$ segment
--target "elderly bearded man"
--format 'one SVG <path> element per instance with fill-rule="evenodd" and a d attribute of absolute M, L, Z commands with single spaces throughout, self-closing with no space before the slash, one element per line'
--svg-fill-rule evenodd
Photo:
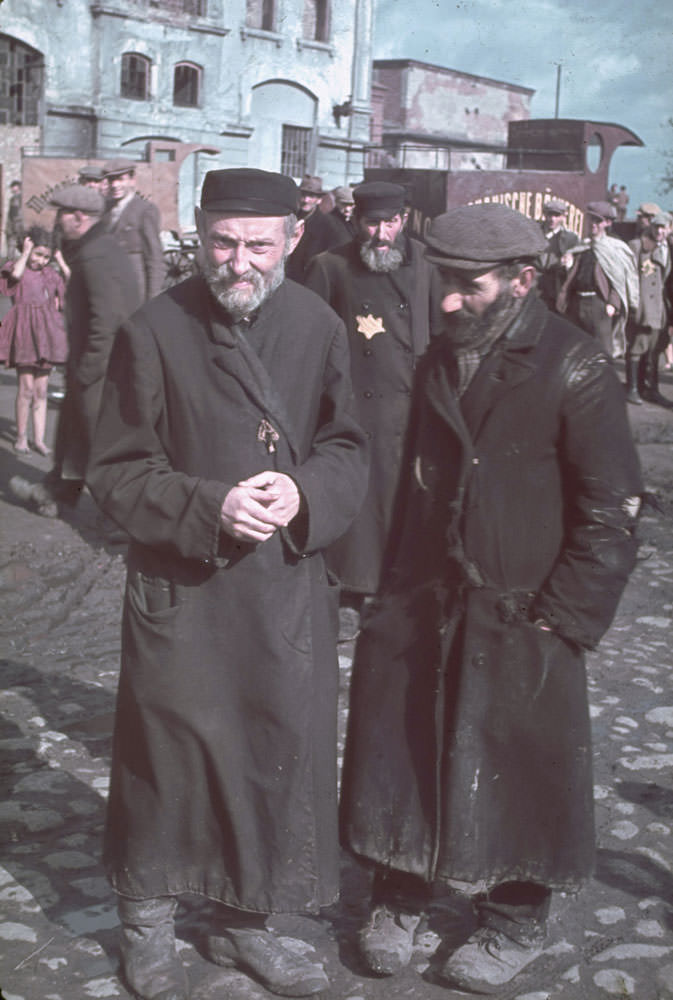
<path fill-rule="evenodd" d="M 373 971 L 389 975 L 408 963 L 431 883 L 471 895 L 480 927 L 437 971 L 451 988 L 485 993 L 498 991 L 542 952 L 552 889 L 575 891 L 591 876 L 594 852 L 590 729 L 583 650 L 595 647 L 611 620 L 636 555 L 634 532 L 642 482 L 617 373 L 596 342 L 547 309 L 535 292 L 536 257 L 546 244 L 537 224 L 500 204 L 460 207 L 434 220 L 427 236 L 428 252 L 444 280 L 445 327 L 419 366 L 417 409 L 412 420 L 401 538 L 392 568 L 366 621 L 356 650 L 343 788 L 343 823 L 346 846 L 377 865 L 371 919 L 359 935 L 363 957 Z"/>
<path fill-rule="evenodd" d="M 207 939 L 208 954 L 216 963 L 241 967 L 279 995 L 303 997 L 328 986 L 323 967 L 287 949 L 264 925 L 268 913 L 314 913 L 335 900 L 338 889 L 336 798 L 336 599 L 320 551 L 347 528 L 363 498 L 366 482 L 366 445 L 354 417 L 345 331 L 338 317 L 314 294 L 284 280 L 284 261 L 302 233 L 295 216 L 299 192 L 291 178 L 254 169 L 211 171 L 206 177 L 197 218 L 203 271 L 145 305 L 118 333 L 111 361 L 89 477 L 99 504 L 130 533 L 120 678 L 105 851 L 106 870 L 119 896 L 124 976 L 136 995 L 144 1000 L 184 1000 L 189 992 L 175 946 L 173 917 L 180 893 L 199 893 L 221 903 L 221 928 Z"/>
<path fill-rule="evenodd" d="M 305 285 L 317 292 L 333 307 L 346 324 L 351 351 L 351 370 L 360 419 L 371 441 L 372 464 L 367 498 L 351 529 L 327 552 L 328 564 L 339 580 L 345 595 L 342 603 L 357 608 L 366 596 L 376 593 L 390 532 L 410 409 L 415 366 L 429 344 L 433 314 L 438 312 L 439 289 L 435 267 L 424 257 L 422 244 L 405 233 L 405 188 L 386 182 L 367 182 L 354 189 L 356 236 L 349 243 L 316 256 L 308 270 Z"/>

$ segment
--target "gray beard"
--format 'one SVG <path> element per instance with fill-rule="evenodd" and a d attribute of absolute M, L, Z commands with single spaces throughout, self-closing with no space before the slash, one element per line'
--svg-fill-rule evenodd
<path fill-rule="evenodd" d="M 478 350 L 496 341 L 504 332 L 523 306 L 525 298 L 515 298 L 510 288 L 506 286 L 499 294 L 495 301 L 489 305 L 481 316 L 474 316 L 463 310 L 444 315 L 444 333 L 452 348 L 456 350 Z"/>
<path fill-rule="evenodd" d="M 386 249 L 372 246 L 370 241 L 360 246 L 360 256 L 363 263 L 368 270 L 375 273 L 385 273 L 393 271 L 399 268 L 403 261 L 403 254 L 399 249 L 392 247 Z"/>
<path fill-rule="evenodd" d="M 252 270 L 241 276 L 232 275 L 227 263 L 218 266 L 211 264 L 202 252 L 199 258 L 199 267 L 212 295 L 235 322 L 245 319 L 261 306 L 280 285 L 284 279 L 287 253 L 284 253 L 275 268 L 265 274 Z M 249 290 L 235 289 L 231 287 L 232 283 L 242 279 L 250 282 L 253 287 Z"/>

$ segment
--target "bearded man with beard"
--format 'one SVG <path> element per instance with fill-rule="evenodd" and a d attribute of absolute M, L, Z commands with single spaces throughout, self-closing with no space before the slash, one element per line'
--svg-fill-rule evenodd
<path fill-rule="evenodd" d="M 328 580 L 321 552 L 349 526 L 364 496 L 367 474 L 366 441 L 355 419 L 344 324 L 318 296 L 284 279 L 284 261 L 302 233 L 296 218 L 298 191 L 292 178 L 259 170 L 237 169 L 208 172 L 196 218 L 201 244 L 201 272 L 147 303 L 118 331 L 110 362 L 88 479 L 97 502 L 130 534 L 120 676 L 104 856 L 107 873 L 118 895 L 123 976 L 135 996 L 147 1000 L 186 1000 L 190 988 L 176 949 L 174 918 L 181 893 L 198 893 L 219 904 L 204 949 L 212 962 L 240 967 L 280 996 L 308 996 L 328 987 L 323 966 L 288 948 L 266 923 L 272 913 L 315 913 L 336 900 L 339 882 L 336 800 L 336 730 L 338 682 L 336 589 Z"/>
<path fill-rule="evenodd" d="M 472 898 L 475 920 L 465 926 L 460 948 L 446 940 L 432 971 L 449 988 L 476 993 L 496 993 L 543 952 L 552 889 L 574 894 L 592 875 L 594 856 L 591 749 L 584 652 L 595 647 L 610 623 L 637 552 L 634 532 L 642 488 L 637 457 L 626 416 L 624 394 L 613 367 L 595 340 L 548 310 L 536 293 L 536 256 L 546 245 L 535 222 L 501 205 L 487 204 L 457 208 L 433 220 L 427 238 L 429 258 L 440 268 L 445 325 L 419 366 L 417 394 L 410 430 L 409 464 L 402 483 L 403 515 L 397 551 L 376 601 L 370 608 L 356 647 L 342 791 L 342 826 L 345 846 L 376 866 L 370 918 L 358 937 L 363 960 L 378 975 L 392 975 L 411 961 L 416 930 L 433 896 L 458 891 Z"/>
<path fill-rule="evenodd" d="M 351 370 L 360 419 L 371 443 L 371 472 L 366 502 L 351 528 L 327 553 L 328 565 L 342 584 L 342 605 L 357 609 L 365 596 L 374 594 L 378 587 L 391 525 L 409 415 L 416 362 L 428 346 L 433 325 L 432 316 L 439 315 L 437 274 L 433 265 L 424 257 L 422 244 L 405 233 L 405 188 L 386 182 L 366 182 L 353 189 L 356 236 L 352 241 L 314 257 L 304 284 L 318 293 L 334 308 L 347 326 L 351 353 Z"/>

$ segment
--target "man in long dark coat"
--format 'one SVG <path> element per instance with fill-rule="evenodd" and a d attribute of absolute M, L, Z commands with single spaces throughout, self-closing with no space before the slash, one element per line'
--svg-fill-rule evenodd
<path fill-rule="evenodd" d="M 201 272 L 145 305 L 119 332 L 111 361 L 89 480 L 98 503 L 131 534 L 122 642 L 122 660 L 105 850 L 106 868 L 119 897 L 124 974 L 135 994 L 147 1000 L 182 1000 L 189 995 L 175 947 L 173 920 L 179 893 L 200 893 L 221 903 L 222 928 L 208 939 L 208 955 L 218 963 L 239 965 L 280 995 L 309 995 L 327 987 L 324 969 L 286 948 L 264 925 L 270 912 L 314 913 L 335 900 L 338 890 L 338 841 L 336 815 L 336 589 L 327 577 L 321 551 L 349 526 L 366 487 L 366 440 L 355 420 L 345 332 L 341 321 L 317 296 L 284 279 L 284 261 L 302 231 L 296 220 L 297 188 L 291 178 L 254 169 L 212 171 L 205 179 L 197 221 L 202 247 Z"/>
<path fill-rule="evenodd" d="M 436 270 L 424 257 L 422 244 L 404 233 L 405 188 L 385 182 L 367 182 L 354 189 L 356 236 L 351 242 L 317 256 L 309 267 L 305 284 L 323 297 L 343 319 L 349 335 L 353 384 L 361 422 L 370 439 L 372 460 L 368 493 L 363 508 L 350 529 L 328 552 L 328 564 L 340 581 L 345 601 L 357 608 L 363 596 L 376 593 L 389 534 L 409 414 L 415 366 L 430 341 L 433 291 L 438 292 Z"/>
<path fill-rule="evenodd" d="M 356 652 L 343 790 L 344 843 L 377 865 L 371 920 L 359 937 L 364 958 L 375 972 L 391 974 L 408 962 L 430 882 L 473 895 L 480 928 L 437 972 L 450 987 L 477 992 L 495 992 L 541 953 L 552 889 L 575 891 L 591 876 L 594 854 L 590 729 L 583 650 L 595 648 L 612 618 L 635 557 L 634 531 L 641 493 L 639 466 L 626 417 L 623 391 L 613 367 L 595 340 L 548 311 L 536 294 L 534 257 L 545 245 L 536 223 L 502 205 L 461 207 L 435 219 L 428 233 L 429 252 L 444 280 L 445 331 L 431 347 L 419 370 L 418 403 L 412 422 L 402 535 L 393 569 L 367 619 Z"/>
<path fill-rule="evenodd" d="M 102 222 L 104 199 L 98 190 L 73 183 L 53 192 L 51 203 L 57 210 L 57 223 L 69 243 L 69 264 L 71 271 L 65 294 L 65 316 L 69 348 L 66 370 L 66 390 L 56 430 L 53 467 L 42 482 L 28 488 L 26 495 L 38 505 L 38 511 L 45 516 L 57 516 L 59 502 L 75 504 L 83 489 L 108 361 L 117 328 L 141 303 L 134 275 L 127 256 Z"/>

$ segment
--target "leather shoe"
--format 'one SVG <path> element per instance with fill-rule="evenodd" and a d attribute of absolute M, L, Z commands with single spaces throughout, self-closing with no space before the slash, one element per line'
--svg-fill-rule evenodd
<path fill-rule="evenodd" d="M 496 993 L 543 953 L 542 941 L 525 945 L 512 940 L 500 931 L 487 927 L 481 927 L 459 948 L 447 960 L 438 976 L 446 984 L 460 991 L 485 994 Z"/>
<path fill-rule="evenodd" d="M 297 997 L 312 996 L 328 988 L 329 981 L 321 964 L 314 963 L 288 949 L 268 930 L 241 928 L 223 928 L 217 936 L 209 935 L 206 944 L 207 956 L 216 964 L 223 966 L 234 966 L 250 974 L 272 993 L 287 997 Z"/>
<path fill-rule="evenodd" d="M 168 897 L 135 901 L 121 897 L 118 901 L 118 910 L 121 922 L 120 942 L 123 977 L 137 1000 L 190 1000 L 186 973 L 177 953 L 174 928 L 174 917 L 177 907 L 177 900 Z"/>
<path fill-rule="evenodd" d="M 362 958 L 370 971 L 380 975 L 393 975 L 409 964 L 413 954 L 415 932 L 421 920 L 420 915 L 400 911 L 389 905 L 382 904 L 372 910 L 368 923 L 359 933 L 359 947 Z"/>

